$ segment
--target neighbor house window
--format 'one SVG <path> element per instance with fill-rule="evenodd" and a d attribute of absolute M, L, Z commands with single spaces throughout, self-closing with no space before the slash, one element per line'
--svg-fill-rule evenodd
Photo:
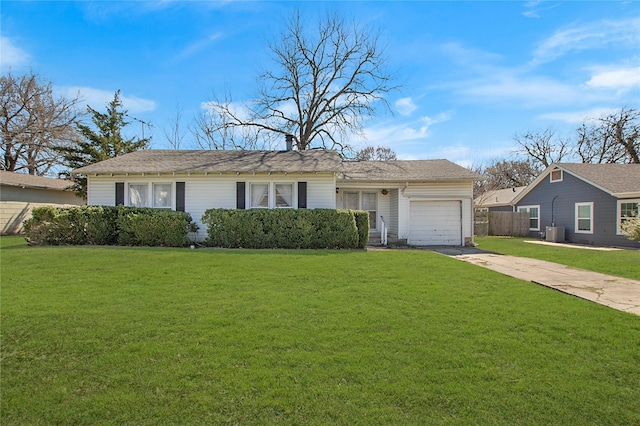
<path fill-rule="evenodd" d="M 293 207 L 293 184 L 289 183 L 284 184 L 276 183 L 275 186 L 275 207 L 280 208 L 288 208 Z"/>
<path fill-rule="evenodd" d="M 552 171 L 550 175 L 550 181 L 551 183 L 563 181 L 563 171 L 558 169 L 556 169 Z"/>
<path fill-rule="evenodd" d="M 251 190 L 250 193 L 250 204 L 251 208 L 269 208 L 269 183 L 255 183 L 250 185 Z"/>
<path fill-rule="evenodd" d="M 129 184 L 129 206 L 138 207 L 148 207 L 148 184 Z"/>
<path fill-rule="evenodd" d="M 593 233 L 593 202 L 586 203 L 575 203 L 575 233 Z"/>
<path fill-rule="evenodd" d="M 540 216 L 539 214 L 540 208 L 539 204 L 538 206 L 519 206 L 517 209 L 518 212 L 529 212 L 529 223 L 531 231 L 540 231 Z"/>
<path fill-rule="evenodd" d="M 171 208 L 171 201 L 172 197 L 171 195 L 172 185 L 169 183 L 153 183 L 153 207 L 158 208 Z"/>
<path fill-rule="evenodd" d="M 617 233 L 622 236 L 621 229 L 621 224 L 625 221 L 633 217 L 640 215 L 640 199 L 635 199 L 631 200 L 624 200 L 618 201 L 618 214 Z"/>

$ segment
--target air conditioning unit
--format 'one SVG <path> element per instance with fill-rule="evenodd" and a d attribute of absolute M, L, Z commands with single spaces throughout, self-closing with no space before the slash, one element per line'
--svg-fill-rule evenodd
<path fill-rule="evenodd" d="M 565 240 L 565 228 L 563 227 L 546 227 L 546 241 L 553 242 L 564 242 Z"/>

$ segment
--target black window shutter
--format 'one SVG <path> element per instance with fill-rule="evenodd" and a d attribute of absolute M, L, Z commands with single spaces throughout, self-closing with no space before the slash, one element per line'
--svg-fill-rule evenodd
<path fill-rule="evenodd" d="M 124 205 L 124 182 L 116 182 L 115 185 L 115 204 L 116 206 L 120 205 Z"/>
<path fill-rule="evenodd" d="M 185 182 L 176 182 L 176 211 L 180 211 L 184 212 L 185 210 Z"/>
<path fill-rule="evenodd" d="M 298 208 L 302 208 L 306 209 L 307 207 L 307 182 L 298 182 Z"/>
<path fill-rule="evenodd" d="M 237 193 L 236 208 L 239 209 L 245 209 L 245 182 L 237 182 Z"/>

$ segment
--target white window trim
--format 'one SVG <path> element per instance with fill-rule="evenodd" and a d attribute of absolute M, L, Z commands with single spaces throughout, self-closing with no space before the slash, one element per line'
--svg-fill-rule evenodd
<path fill-rule="evenodd" d="M 575 203 L 575 225 L 574 232 L 581 234 L 593 234 L 594 224 L 594 202 L 582 202 L 580 203 Z M 587 219 L 585 218 L 579 218 L 578 214 L 580 206 L 590 206 L 590 230 L 579 230 L 579 219 Z"/>
<path fill-rule="evenodd" d="M 298 192 L 297 186 L 297 182 L 291 181 L 249 181 L 248 184 L 248 189 L 245 194 L 245 202 L 249 209 L 297 209 Z M 276 200 L 275 187 L 277 185 L 292 185 L 292 205 L 289 207 L 276 207 Z M 268 185 L 268 207 L 254 207 L 252 204 L 252 185 L 264 185 Z"/>
<path fill-rule="evenodd" d="M 135 207 L 131 204 L 130 186 L 147 186 L 147 205 L 139 206 L 134 206 L 137 207 L 149 207 L 150 198 L 154 195 L 150 193 L 149 186 L 150 186 L 149 182 L 137 182 L 133 181 L 131 182 L 127 182 L 126 184 L 125 205 L 129 207 Z"/>
<path fill-rule="evenodd" d="M 271 182 L 258 181 L 254 182 L 249 182 L 249 190 L 246 195 L 247 199 L 247 205 L 252 209 L 266 209 L 270 208 L 271 204 L 272 190 L 270 183 Z M 267 185 L 267 207 L 259 206 L 254 206 L 252 201 L 253 189 L 253 185 L 264 185 Z"/>
<path fill-rule="evenodd" d="M 275 181 L 270 183 L 273 187 L 273 208 L 280 209 L 289 209 L 297 207 L 297 190 L 296 186 L 297 186 L 294 182 L 282 181 Z M 291 185 L 291 206 L 285 207 L 276 205 L 276 185 Z"/>
<path fill-rule="evenodd" d="M 124 206 L 133 207 L 131 202 L 130 191 L 130 186 L 145 186 L 147 193 L 147 201 L 145 205 L 138 207 L 151 208 L 157 208 L 171 210 L 175 210 L 175 182 L 165 181 L 160 182 L 146 181 L 127 181 L 125 184 L 125 195 Z M 165 207 L 155 207 L 154 186 L 156 185 L 170 185 L 169 206 Z"/>
<path fill-rule="evenodd" d="M 550 181 L 550 183 L 555 183 L 563 181 L 563 170 L 561 169 L 553 169 L 549 175 Z M 553 173 L 557 171 L 560 172 L 560 178 L 558 179 L 553 179 Z"/>
<path fill-rule="evenodd" d="M 622 199 L 617 201 L 616 220 L 616 234 L 619 235 L 624 235 L 621 231 L 620 227 L 622 222 L 621 211 L 621 205 L 624 203 L 637 203 L 640 207 L 640 198 L 636 199 Z"/>
<path fill-rule="evenodd" d="M 380 220 L 378 219 L 380 211 L 380 198 L 377 194 L 378 190 L 373 188 L 369 189 L 352 189 L 348 188 L 342 191 L 342 208 L 346 209 L 344 193 L 357 194 L 358 196 L 358 206 L 357 210 L 360 210 L 369 212 L 371 210 L 365 210 L 363 207 L 363 193 L 371 193 L 376 194 L 376 206 L 375 210 L 376 218 L 375 222 L 376 224 L 376 228 L 370 228 L 370 231 L 376 231 L 380 229 Z"/>
<path fill-rule="evenodd" d="M 150 203 L 153 208 L 169 209 L 170 210 L 174 209 L 175 198 L 174 195 L 175 190 L 173 182 L 151 182 Z M 170 185 L 169 202 L 169 206 L 155 206 L 155 195 L 154 190 L 156 185 Z"/>
<path fill-rule="evenodd" d="M 536 208 L 538 212 L 538 216 L 537 218 L 538 222 L 538 226 L 535 228 L 529 228 L 530 231 L 540 231 L 541 217 L 541 212 L 540 205 L 526 205 L 524 206 L 518 206 L 517 208 L 517 212 L 521 212 L 522 210 L 527 209 L 526 212 L 530 212 L 531 207 L 532 208 Z"/>

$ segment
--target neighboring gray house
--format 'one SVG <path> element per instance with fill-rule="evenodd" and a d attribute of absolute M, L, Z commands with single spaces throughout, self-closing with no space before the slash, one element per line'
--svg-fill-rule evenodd
<path fill-rule="evenodd" d="M 488 191 L 474 199 L 474 206 L 476 211 L 507 211 L 509 212 L 514 211 L 513 202 L 514 198 L 520 194 L 526 187 L 521 185 L 520 187 L 516 187 L 504 189 Z"/>
<path fill-rule="evenodd" d="M 47 205 L 61 206 L 85 204 L 84 200 L 76 195 L 72 190 L 66 189 L 71 185 L 70 181 L 59 179 L 49 178 L 7 171 L 0 171 L 0 223 L 2 235 L 15 234 L 21 231 L 23 221 L 31 216 L 31 210 L 36 207 Z"/>
<path fill-rule="evenodd" d="M 88 176 L 88 205 L 126 205 L 167 208 L 188 212 L 198 224 L 205 210 L 212 208 L 243 209 L 248 208 L 341 208 L 367 210 L 370 216 L 370 235 L 373 239 L 406 241 L 410 245 L 471 245 L 473 236 L 473 182 L 483 177 L 446 160 L 344 162 L 335 151 L 321 150 L 295 151 L 222 151 L 142 150 L 77 169 L 74 173 Z M 198 237 L 204 239 L 206 230 L 202 225 Z"/>
<path fill-rule="evenodd" d="M 640 248 L 640 242 L 628 240 L 620 231 L 620 225 L 626 216 L 638 214 L 640 201 L 640 164 L 611 164 L 553 163 L 512 201 L 516 211 L 528 211 L 530 215 L 530 232 L 532 237 L 539 237 L 546 231 L 546 227 L 564 227 L 565 231 L 564 237 L 566 241 L 585 244 L 632 247 Z"/>

